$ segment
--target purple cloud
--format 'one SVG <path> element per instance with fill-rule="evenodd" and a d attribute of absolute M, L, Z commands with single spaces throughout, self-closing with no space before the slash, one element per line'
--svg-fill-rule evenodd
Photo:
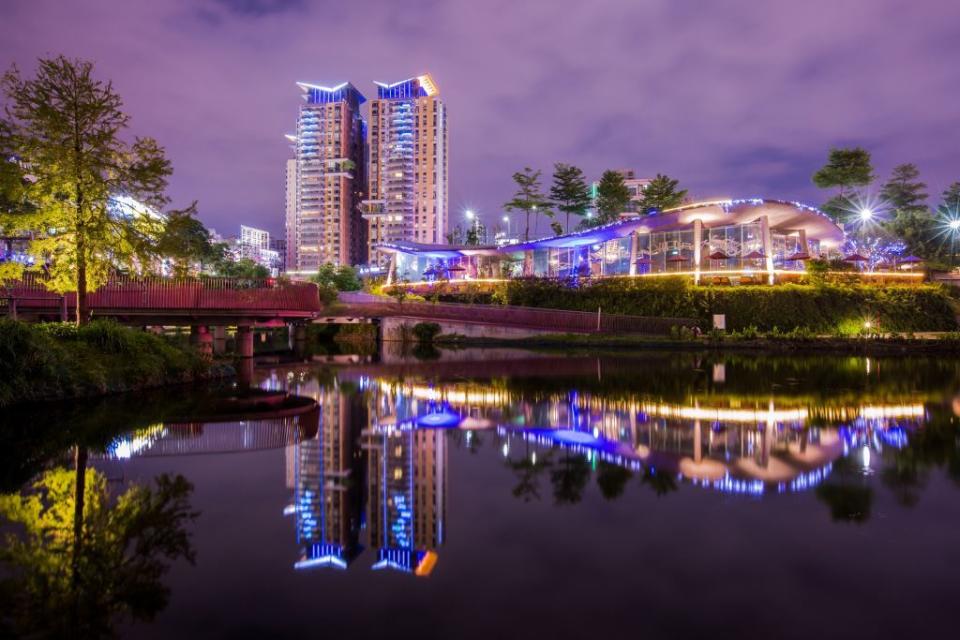
<path fill-rule="evenodd" d="M 451 207 L 471 206 L 493 221 L 512 192 L 511 173 L 526 164 L 549 171 L 553 161 L 576 162 L 593 178 L 606 168 L 635 168 L 640 174 L 671 173 L 697 196 L 768 196 L 820 202 L 823 198 L 808 180 L 832 145 L 859 144 L 871 149 L 881 177 L 899 162 L 917 162 L 934 195 L 960 176 L 960 154 L 954 137 L 960 92 L 955 62 L 960 56 L 960 4 L 944 0 L 916 3 L 903 0 L 811 0 L 801 3 L 746 1 L 693 2 L 688 0 L 612 1 L 427 0 L 346 2 L 295 0 L 166 0 L 162 2 L 7 0 L 0 8 L 0 40 L 10 61 L 29 72 L 37 56 L 61 53 L 96 60 L 101 77 L 113 79 L 133 117 L 134 132 L 156 136 L 166 147 L 176 170 L 169 190 L 178 205 L 199 198 L 202 219 L 223 232 L 235 232 L 240 222 L 282 230 L 284 162 L 289 152 L 282 134 L 293 129 L 299 99 L 295 80 L 334 84 L 348 79 L 370 96 L 374 80 L 394 81 L 430 70 L 450 108 Z"/>

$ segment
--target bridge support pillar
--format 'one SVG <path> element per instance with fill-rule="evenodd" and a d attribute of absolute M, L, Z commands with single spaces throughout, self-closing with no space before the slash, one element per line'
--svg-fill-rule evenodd
<path fill-rule="evenodd" d="M 226 353 L 226 341 L 227 339 L 225 326 L 213 326 L 212 328 L 213 342 L 213 353 L 217 355 L 221 355 Z"/>
<path fill-rule="evenodd" d="M 303 324 L 295 324 L 293 327 L 294 342 L 293 346 L 294 353 L 301 357 L 306 352 L 307 334 L 307 327 Z"/>
<path fill-rule="evenodd" d="M 213 352 L 213 337 L 206 325 L 195 325 L 191 327 L 191 341 L 200 353 L 204 356 L 210 358 Z"/>
<path fill-rule="evenodd" d="M 254 353 L 253 342 L 253 331 L 251 325 L 239 325 L 237 328 L 237 348 L 241 358 L 252 358 Z"/>

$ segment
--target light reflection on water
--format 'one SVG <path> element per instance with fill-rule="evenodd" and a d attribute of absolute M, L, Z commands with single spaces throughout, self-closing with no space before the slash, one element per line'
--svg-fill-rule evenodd
<path fill-rule="evenodd" d="M 811 396 L 784 385 L 764 394 L 735 385 L 737 369 L 721 362 L 692 370 L 711 373 L 710 391 L 684 390 L 682 402 L 629 387 L 610 393 L 601 384 L 584 391 L 569 374 L 545 388 L 509 384 L 510 378 L 438 377 L 424 364 L 396 376 L 373 367 L 340 369 L 320 377 L 312 367 L 262 371 L 260 389 L 314 399 L 317 407 L 294 416 L 238 422 L 153 425 L 116 439 L 106 451 L 106 458 L 144 457 L 285 448 L 286 484 L 292 496 L 283 513 L 293 519 L 301 555 L 294 568 L 347 568 L 365 546 L 377 550 L 372 569 L 393 569 L 424 576 L 431 574 L 444 540 L 444 521 L 448 506 L 448 448 L 452 443 L 470 448 L 481 433 L 487 446 L 500 452 L 505 467 L 518 474 L 518 498 L 539 495 L 539 489 L 524 484 L 547 474 L 555 478 L 555 501 L 577 503 L 586 476 L 597 475 L 600 465 L 607 476 L 624 479 L 637 474 L 665 494 L 683 485 L 753 498 L 812 490 L 829 479 L 838 463 L 846 476 L 869 477 L 897 456 L 930 419 L 930 405 L 942 390 L 871 390 Z M 834 512 L 836 520 L 864 518 L 855 503 L 849 513 Z M 600 369 L 600 360 L 583 359 L 583 370 Z M 872 364 L 867 358 L 862 376 L 869 379 Z M 754 370 L 743 382 L 758 379 Z"/>
<path fill-rule="evenodd" d="M 201 478 L 208 461 L 219 469 L 197 496 L 199 540 L 240 539 L 247 557 L 234 570 L 260 556 L 269 557 L 274 582 L 257 586 L 261 598 L 276 590 L 272 608 L 296 599 L 303 583 L 282 584 L 286 576 L 338 582 L 310 583 L 316 588 L 342 588 L 360 603 L 375 582 L 394 600 L 405 596 L 385 573 L 416 586 L 439 582 L 451 591 L 465 579 L 463 559 L 472 553 L 483 564 L 497 565 L 503 540 L 490 541 L 471 518 L 479 518 L 475 501 L 492 500 L 512 525 L 557 513 L 564 553 L 578 553 L 584 537 L 592 535 L 590 551 L 622 581 L 634 570 L 621 545 L 602 546 L 628 526 L 644 539 L 658 540 L 654 514 L 668 526 L 687 517 L 699 519 L 704 505 L 725 504 L 724 512 L 709 511 L 712 529 L 740 533 L 738 519 L 770 513 L 753 521 L 759 540 L 783 518 L 808 536 L 829 535 L 850 542 L 844 532 L 875 525 L 911 527 L 911 510 L 932 486 L 960 486 L 960 444 L 956 430 L 960 365 L 954 361 L 842 358 L 774 359 L 676 354 L 623 357 L 534 357 L 518 359 L 456 353 L 461 362 L 393 362 L 330 368 L 311 364 L 258 369 L 260 396 L 216 398 L 154 412 L 149 402 L 123 418 L 137 429 L 116 429 L 88 444 L 93 466 L 122 482 L 145 470 L 170 470 Z M 219 567 L 204 563 L 213 552 L 202 544 L 198 564 L 173 580 L 173 592 L 191 593 L 192 578 L 216 585 Z M 550 573 L 550 580 L 565 580 L 578 564 L 547 569 L 528 559 L 527 571 Z M 759 556 L 780 558 L 779 542 L 771 536 Z M 228 518 L 211 531 L 203 530 L 210 511 Z M 533 541 L 514 542 L 530 558 L 538 557 Z M 916 524 L 956 529 L 959 523 L 927 520 Z M 750 545 L 736 555 L 742 565 L 753 563 Z M 178 625 L 172 622 L 157 627 L 161 637 Z M 64 465 L 66 458 L 53 456 L 45 465 Z M 444 606 L 455 608 L 455 601 L 434 594 Z M 605 517 L 631 518 L 615 527 Z M 688 552 L 679 542 L 664 553 Z M 884 550 L 883 537 L 871 533 L 875 545 Z M 688 585 L 691 598 L 707 596 Z M 256 470 L 257 482 L 248 481 L 248 468 Z M 258 620 L 271 620 L 266 605 Z M 260 521 L 249 514 L 264 506 Z"/>

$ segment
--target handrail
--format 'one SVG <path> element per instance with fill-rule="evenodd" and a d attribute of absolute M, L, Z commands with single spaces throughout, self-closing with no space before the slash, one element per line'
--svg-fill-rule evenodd
<path fill-rule="evenodd" d="M 364 302 L 358 301 L 344 305 L 339 313 L 366 317 L 389 316 L 407 316 L 435 320 L 445 320 L 483 323 L 566 332 L 589 333 L 640 333 L 658 335 L 667 335 L 674 326 L 694 327 L 698 322 L 691 318 L 633 316 L 569 310 L 514 306 L 473 305 L 457 303 L 387 302 L 374 301 Z"/>

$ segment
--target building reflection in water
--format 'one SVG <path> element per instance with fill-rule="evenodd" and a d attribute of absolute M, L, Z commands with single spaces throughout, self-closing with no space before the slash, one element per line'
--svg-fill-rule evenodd
<path fill-rule="evenodd" d="M 418 428 L 409 419 L 418 415 L 422 403 L 414 399 L 340 388 L 336 383 L 326 387 L 307 385 L 296 392 L 313 394 L 320 406 L 317 436 L 286 448 L 287 482 L 293 493 L 293 503 L 285 511 L 295 517 L 301 557 L 294 566 L 299 569 L 324 566 L 345 569 L 361 550 L 360 534 L 363 527 L 367 544 L 378 554 L 372 569 L 393 569 L 427 577 L 439 559 L 437 551 L 443 541 L 443 525 L 446 503 L 446 441 L 442 432 L 431 428 Z"/>
<path fill-rule="evenodd" d="M 323 566 L 345 569 L 361 550 L 359 539 L 361 502 L 360 484 L 361 474 L 359 453 L 350 429 L 356 420 L 362 420 L 365 411 L 360 398 L 335 388 L 321 391 L 317 398 L 320 408 L 317 413 L 318 425 L 315 437 L 300 441 L 286 448 L 287 487 L 293 491 L 293 502 L 285 512 L 295 517 L 298 544 L 301 548 L 301 556 L 294 566 L 298 569 Z"/>
<path fill-rule="evenodd" d="M 653 401 L 638 394 L 614 399 L 572 391 L 550 395 L 510 393 L 502 387 L 472 383 L 431 384 L 380 379 L 368 383 L 374 393 L 411 405 L 419 401 L 421 416 L 408 416 L 407 423 L 420 430 L 439 406 L 449 416 L 447 425 L 469 430 L 495 431 L 504 454 L 508 456 L 515 438 L 542 447 L 561 448 L 636 471 L 672 474 L 693 484 L 727 492 L 760 495 L 771 490 L 779 492 L 805 490 L 819 483 L 831 472 L 833 462 L 854 448 L 903 448 L 909 432 L 921 426 L 927 418 L 924 404 L 801 405 L 788 395 L 749 403 L 738 397 L 718 395 L 684 404 Z"/>
<path fill-rule="evenodd" d="M 714 392 L 690 396 L 687 402 L 669 402 L 640 393 L 512 388 L 503 381 L 429 382 L 418 377 L 368 377 L 348 369 L 320 383 L 299 373 L 265 379 L 280 404 L 239 420 L 228 412 L 223 422 L 180 420 L 154 425 L 117 440 L 106 453 L 111 458 L 245 451 L 285 447 L 286 477 L 292 500 L 285 511 L 295 524 L 299 556 L 293 565 L 298 569 L 325 567 L 347 569 L 365 547 L 370 549 L 368 568 L 397 570 L 419 576 L 431 575 L 445 539 L 449 432 L 465 432 L 464 443 L 481 430 L 504 457 L 538 467 L 550 458 L 547 449 L 562 449 L 594 464 L 599 462 L 725 492 L 759 496 L 768 492 L 806 491 L 826 479 L 841 456 L 855 462 L 861 473 L 870 474 L 885 450 L 905 448 L 912 433 L 928 420 L 923 394 L 862 396 L 816 400 L 786 393 L 765 396 Z M 290 416 L 287 406 L 299 407 Z"/>

